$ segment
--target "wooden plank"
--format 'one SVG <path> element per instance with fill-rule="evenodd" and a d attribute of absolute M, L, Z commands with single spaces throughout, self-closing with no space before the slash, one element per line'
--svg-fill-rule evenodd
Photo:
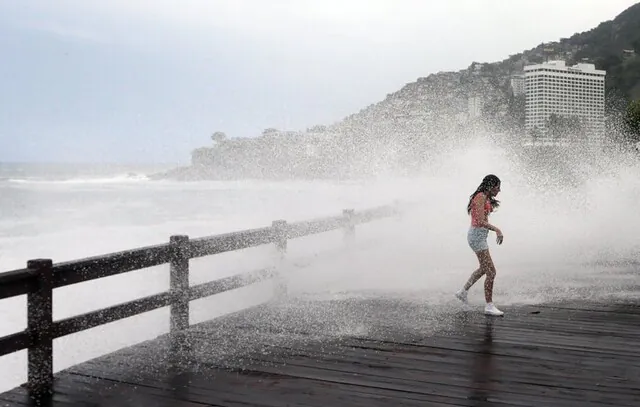
<path fill-rule="evenodd" d="M 57 375 L 52 405 L 89 404 L 98 399 L 105 400 L 98 405 L 221 406 L 404 406 L 586 406 L 636 406 L 640 396 L 640 353 L 635 344 L 640 336 L 639 315 L 634 307 L 599 306 L 595 312 L 574 307 L 505 307 L 508 317 L 488 318 L 477 312 L 425 312 L 421 304 L 382 300 L 355 301 L 327 302 L 301 307 L 273 304 L 259 307 L 192 327 L 186 334 L 194 350 L 178 365 L 172 365 L 168 356 L 170 345 L 166 336 L 72 367 Z M 366 324 L 361 336 L 341 334 L 335 325 Z M 0 400 L 20 406 L 19 389 L 0 396 Z"/>
<path fill-rule="evenodd" d="M 54 386 L 54 393 L 47 399 L 42 400 L 39 405 L 68 406 L 124 406 L 145 406 L 149 405 L 158 406 L 194 407 L 203 405 L 170 397 L 170 392 L 118 381 L 104 380 L 83 376 L 71 375 L 60 375 Z M 34 406 L 38 404 L 35 400 L 31 400 L 27 392 L 18 390 L 9 396 L 0 395 L 0 407 L 2 402 L 11 403 L 6 405 Z"/>
<path fill-rule="evenodd" d="M 164 244 L 134 249 L 67 262 L 57 263 L 54 266 L 54 287 L 57 288 L 82 282 L 115 275 L 168 263 L 170 259 L 169 244 Z"/>
<path fill-rule="evenodd" d="M 452 351 L 474 353 L 478 351 L 478 343 L 470 340 L 464 341 L 453 340 L 450 336 L 445 343 L 434 341 L 419 345 L 396 342 L 373 342 L 361 339 L 354 339 L 353 342 L 341 341 L 345 347 L 368 350 L 372 352 L 386 354 L 390 353 L 390 357 L 396 357 L 400 355 L 408 355 L 412 358 L 423 359 L 427 361 L 447 355 Z M 531 357 L 531 352 L 539 350 L 536 360 L 547 363 L 555 363 L 566 365 L 585 353 L 578 351 L 569 351 L 559 348 L 540 348 L 532 346 L 524 347 L 517 345 L 506 344 L 499 342 L 492 342 L 497 345 L 494 349 L 483 350 L 483 354 L 508 357 L 523 362 Z M 640 367 L 637 363 L 629 363 L 629 359 L 624 357 L 614 358 L 608 356 L 601 362 L 605 364 L 609 363 L 615 367 L 620 361 L 624 361 L 628 366 Z M 583 367 L 588 369 L 588 364 Z"/>
<path fill-rule="evenodd" d="M 373 406 L 389 404 L 409 406 L 440 405 L 471 405 L 465 402 L 453 404 L 442 404 L 447 399 L 440 399 L 438 404 L 430 401 L 427 396 L 388 391 L 378 391 L 362 387 L 337 384 L 330 384 L 311 380 L 273 375 L 262 375 L 240 374 L 219 370 L 214 374 L 183 374 L 161 377 L 154 381 L 152 378 L 136 379 L 137 383 L 121 383 L 126 386 L 143 390 L 144 394 L 164 399 L 176 405 L 181 405 L 185 402 L 212 405 L 236 406 L 241 405 L 281 407 L 282 406 L 321 406 L 332 405 Z M 183 391 L 187 386 L 189 391 Z"/>
<path fill-rule="evenodd" d="M 49 393 L 54 379 L 53 360 L 53 341 L 54 337 L 53 328 L 53 263 L 51 259 L 33 259 L 27 261 L 27 268 L 34 274 L 37 284 L 36 289 L 27 295 L 27 329 L 31 338 L 31 343 L 27 351 L 27 368 L 28 384 L 31 392 L 40 394 Z"/>
<path fill-rule="evenodd" d="M 175 334 L 189 328 L 190 305 L 189 298 L 189 260 L 188 253 L 189 237 L 185 235 L 174 235 L 170 237 L 171 258 L 170 263 L 170 284 L 169 292 L 171 296 L 170 313 L 170 333 Z"/>
<path fill-rule="evenodd" d="M 395 350 L 390 352 L 378 351 L 365 347 L 356 348 L 351 346 L 333 347 L 323 345 L 321 350 L 310 350 L 286 349 L 287 355 L 280 357 L 273 357 L 272 362 L 277 363 L 291 364 L 306 360 L 319 360 L 335 363 L 347 362 L 356 365 L 364 365 L 381 369 L 388 368 L 417 369 L 421 371 L 443 374 L 462 374 L 468 376 L 472 374 L 473 370 L 468 370 L 469 364 L 469 356 L 461 355 L 462 351 L 440 350 L 439 354 L 408 352 L 401 350 Z M 474 359 L 490 357 L 500 361 L 502 370 L 511 370 L 509 377 L 516 378 L 521 376 L 545 378 L 561 371 L 565 379 L 575 379 L 577 383 L 588 382 L 588 386 L 592 386 L 592 374 L 597 373 L 602 369 L 595 369 L 584 366 L 574 358 L 559 362 L 539 361 L 537 357 L 535 362 L 528 361 L 527 368 L 522 369 L 523 357 L 497 356 L 477 351 L 470 357 Z M 620 389 L 623 393 L 628 392 L 640 395 L 640 390 L 629 389 L 628 379 L 621 377 L 603 377 L 600 382 L 600 386 L 607 386 Z M 608 367 L 619 374 L 621 371 L 619 363 L 614 362 Z M 627 371 L 625 375 L 634 377 L 640 374 L 640 368 L 633 371 Z M 265 360 L 259 356 L 251 360 Z M 532 372 L 526 369 L 532 367 Z"/>
<path fill-rule="evenodd" d="M 367 374 L 377 377 L 384 377 L 391 380 L 396 379 L 405 383 L 411 380 L 426 383 L 467 387 L 477 379 L 477 372 L 472 369 L 474 363 L 482 366 L 485 374 L 490 375 L 486 368 L 499 365 L 500 372 L 506 377 L 500 380 L 500 386 L 505 385 L 504 392 L 516 392 L 519 388 L 521 393 L 533 396 L 550 393 L 551 389 L 556 389 L 566 397 L 571 400 L 578 395 L 590 395 L 594 398 L 605 389 L 617 393 L 616 398 L 625 398 L 629 396 L 640 397 L 640 389 L 630 389 L 628 379 L 620 380 L 612 386 L 601 381 L 607 377 L 598 377 L 583 371 L 573 375 L 563 374 L 563 384 L 559 385 L 550 382 L 549 378 L 555 371 L 538 363 L 530 363 L 523 367 L 521 363 L 510 363 L 503 358 L 478 353 L 472 357 L 471 367 L 465 354 L 451 355 L 449 361 L 431 364 L 418 363 L 414 360 L 407 359 L 401 362 L 396 358 L 390 360 L 386 358 L 374 358 L 371 354 L 365 355 L 361 352 L 348 357 L 343 354 L 336 357 L 327 356 L 321 359 L 313 359 L 302 355 L 287 357 L 275 364 L 272 359 L 262 358 L 261 362 L 266 362 L 270 369 L 282 368 L 289 372 L 293 368 L 309 368 L 354 373 L 362 377 Z M 256 369 L 263 371 L 263 364 L 258 364 Z M 594 391 L 596 379 L 600 386 Z M 450 359 L 456 359 L 453 364 Z"/>
<path fill-rule="evenodd" d="M 26 269 L 19 269 L 21 270 L 16 270 L 0 273 L 0 300 L 26 294 L 36 289 L 36 284 L 34 276 Z"/>
<path fill-rule="evenodd" d="M 565 302 L 550 304 L 540 304 L 536 306 L 537 308 L 560 311 L 582 311 L 591 315 L 597 316 L 600 313 L 614 313 L 621 317 L 625 314 L 640 315 L 640 305 L 634 301 L 620 301 L 612 304 L 608 304 L 591 302 L 583 302 L 567 301 Z"/>
<path fill-rule="evenodd" d="M 221 369 L 212 368 L 208 371 L 206 366 L 200 366 L 196 375 L 191 374 L 181 382 L 188 382 L 190 393 L 207 392 L 214 390 L 216 394 L 223 392 L 227 393 L 225 399 L 238 398 L 243 402 L 250 402 L 250 405 L 272 405 L 276 406 L 289 405 L 294 401 L 301 402 L 303 398 L 302 394 L 313 396 L 311 401 L 307 401 L 303 405 L 323 406 L 329 398 L 327 393 L 334 391 L 352 398 L 358 396 L 348 404 L 339 403 L 330 405 L 388 405 L 397 401 L 402 405 L 476 405 L 465 399 L 454 400 L 449 397 L 436 396 L 431 391 L 415 393 L 405 393 L 394 390 L 381 389 L 376 387 L 326 382 L 322 380 L 314 380 L 294 377 L 285 375 L 257 373 L 236 373 Z M 161 377 L 162 373 L 152 373 L 129 375 L 107 369 L 102 371 L 103 365 L 94 365 L 90 371 L 91 375 L 112 380 L 122 380 L 133 382 L 142 387 L 162 388 L 166 390 L 170 388 L 167 377 Z M 274 395 L 267 395 L 264 391 L 277 389 L 285 383 L 289 389 L 283 394 L 281 389 Z M 224 377 L 234 378 L 234 383 L 220 382 Z M 285 400 L 282 396 L 287 393 L 292 394 L 294 398 Z M 380 399 L 381 404 L 373 404 L 369 398 Z M 266 402 L 265 400 L 272 400 L 275 396 L 275 402 Z M 267 383 L 267 389 L 261 388 Z M 254 399 L 247 399 L 248 395 Z M 429 401 L 436 404 L 428 404 Z"/>
<path fill-rule="evenodd" d="M 2 356 L 19 351 L 25 349 L 30 346 L 31 342 L 31 336 L 27 330 L 23 330 L 23 331 L 13 334 L 5 336 L 0 338 L 0 356 Z"/>
<path fill-rule="evenodd" d="M 255 283 L 264 281 L 270 278 L 274 275 L 274 271 L 271 267 L 259 270 L 240 274 L 189 287 L 188 292 L 188 298 L 191 301 L 221 293 L 227 291 L 247 286 Z"/>
<path fill-rule="evenodd" d="M 261 228 L 228 233 L 224 234 L 192 239 L 189 242 L 189 258 L 195 258 L 249 248 L 271 243 L 276 240 L 271 227 Z"/>
<path fill-rule="evenodd" d="M 53 325 L 56 338 L 82 331 L 98 326 L 160 308 L 170 305 L 171 301 L 171 293 L 164 292 L 128 302 L 91 312 L 57 321 Z"/>
<path fill-rule="evenodd" d="M 336 216 L 334 217 L 317 219 L 313 220 L 295 222 L 287 224 L 287 238 L 291 239 L 301 237 L 322 233 L 342 228 L 346 223 L 346 219 L 342 216 Z"/>
<path fill-rule="evenodd" d="M 436 381 L 408 379 L 407 377 L 389 377 L 382 375 L 365 374 L 363 370 L 356 368 L 350 371 L 307 366 L 289 366 L 285 368 L 262 366 L 260 368 L 243 370 L 243 372 L 248 372 L 256 374 L 264 373 L 285 375 L 331 383 L 338 383 L 381 390 L 402 392 L 434 396 L 440 398 L 450 398 L 450 404 L 460 402 L 486 390 L 486 401 L 499 402 L 516 405 L 515 401 L 525 402 L 529 405 L 544 405 L 546 398 L 528 394 L 524 392 L 514 393 L 501 391 L 495 383 L 485 384 L 481 383 L 475 384 L 471 381 L 457 381 L 449 378 L 445 383 Z M 578 393 L 564 399 L 558 398 L 556 392 L 552 392 L 547 399 L 553 399 L 553 405 L 570 407 L 575 405 L 575 401 L 579 400 L 582 406 L 588 401 L 580 398 Z"/>
<path fill-rule="evenodd" d="M 348 360 L 344 357 L 346 352 L 343 352 L 331 350 L 336 355 L 334 361 L 334 362 L 338 363 L 346 360 L 350 364 L 357 364 L 357 360 L 364 361 L 368 358 L 364 357 L 356 358 L 352 360 Z M 443 363 L 438 364 L 436 371 L 423 367 L 419 370 L 430 370 L 438 373 L 436 377 L 448 376 L 452 373 L 443 368 Z M 285 364 L 287 367 L 296 362 L 286 358 L 282 360 L 278 360 L 278 364 L 279 363 Z M 517 373 L 518 369 L 521 368 L 521 363 L 512 366 L 513 372 L 508 372 L 510 377 L 514 372 Z M 325 362 L 331 359 L 324 356 L 319 356 L 316 353 L 315 357 L 320 361 Z M 463 367 L 463 373 L 468 373 L 467 369 L 469 364 L 464 362 L 458 365 Z M 479 355 L 483 357 L 489 356 L 481 353 L 476 353 L 475 358 Z M 537 377 L 542 378 L 548 379 L 548 375 L 544 374 Z M 304 357 L 300 360 L 309 360 L 314 359 L 311 357 Z M 537 371 L 539 369 L 539 365 L 534 363 L 533 366 Z M 619 366 L 612 366 L 612 368 L 618 370 Z M 584 372 L 588 375 L 589 375 L 589 372 Z M 504 363 L 500 364 L 504 367 Z M 588 382 L 591 379 L 587 378 Z M 349 370 L 350 366 L 346 369 Z M 593 385 L 592 382 L 589 386 Z M 633 377 L 638 377 L 634 375 Z"/>
<path fill-rule="evenodd" d="M 400 213 L 400 209 L 393 206 L 384 205 L 378 207 L 360 211 L 356 211 L 352 219 L 353 219 L 354 224 L 360 224 L 369 222 L 374 219 L 387 218 L 385 217 L 398 216 Z"/>

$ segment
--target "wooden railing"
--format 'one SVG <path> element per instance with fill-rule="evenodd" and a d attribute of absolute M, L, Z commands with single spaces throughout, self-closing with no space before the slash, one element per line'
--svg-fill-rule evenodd
<path fill-rule="evenodd" d="M 34 396 L 50 393 L 53 386 L 53 339 L 58 338 L 163 307 L 170 306 L 170 336 L 175 346 L 180 346 L 180 334 L 189 327 L 189 303 L 194 300 L 252 284 L 277 275 L 277 270 L 267 269 L 237 275 L 189 287 L 189 260 L 195 258 L 273 243 L 283 256 L 289 239 L 312 235 L 343 228 L 347 240 L 353 239 L 356 225 L 399 214 L 399 208 L 395 205 L 379 207 L 358 212 L 344 209 L 342 215 L 292 223 L 281 220 L 273 222 L 271 227 L 262 228 L 193 239 L 183 235 L 171 236 L 169 243 L 130 250 L 68 262 L 54 264 L 50 259 L 28 260 L 26 269 L 11 271 L 0 274 L 0 300 L 27 294 L 27 326 L 25 330 L 0 338 L 0 356 L 28 349 L 28 376 L 27 387 Z M 52 302 L 54 289 L 70 285 L 156 266 L 170 263 L 170 286 L 168 291 L 68 318 L 53 321 Z"/>

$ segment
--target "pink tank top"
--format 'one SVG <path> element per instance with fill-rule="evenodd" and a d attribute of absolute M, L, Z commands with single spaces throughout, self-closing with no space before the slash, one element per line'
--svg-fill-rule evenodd
<path fill-rule="evenodd" d="M 480 213 L 475 209 L 475 205 L 477 201 L 481 196 L 485 196 L 482 192 L 475 195 L 472 201 L 471 214 L 471 226 L 476 227 L 480 227 L 480 220 L 487 218 L 488 214 L 492 212 L 492 206 L 489 200 L 490 199 L 486 199 L 484 207 L 484 211 Z"/>

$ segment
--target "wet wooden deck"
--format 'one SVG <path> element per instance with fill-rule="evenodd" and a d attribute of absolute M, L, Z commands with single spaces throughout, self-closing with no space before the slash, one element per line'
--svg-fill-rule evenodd
<path fill-rule="evenodd" d="M 576 303 L 503 307 L 507 313 L 504 318 L 485 317 L 477 309 L 467 310 L 449 305 L 443 308 L 388 298 L 384 299 L 353 299 L 322 301 L 303 301 L 266 305 L 193 327 L 186 338 L 189 345 L 171 359 L 167 338 L 159 338 L 79 365 L 57 374 L 54 395 L 39 405 L 64 406 L 223 406 L 423 406 L 640 406 L 640 302 L 608 304 Z M 0 395 L 1 406 L 34 406 L 22 387 Z"/>

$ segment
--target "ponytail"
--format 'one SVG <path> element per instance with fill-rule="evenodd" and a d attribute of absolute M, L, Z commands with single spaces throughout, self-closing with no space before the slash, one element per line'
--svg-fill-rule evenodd
<path fill-rule="evenodd" d="M 489 197 L 487 193 L 491 189 L 496 186 L 500 184 L 500 179 L 496 176 L 492 174 L 485 176 L 481 183 L 473 194 L 471 194 L 467 207 L 467 213 L 470 214 L 471 210 L 472 202 L 476 195 L 481 192 L 485 193 L 489 200 L 491 205 L 494 209 L 500 207 L 500 202 L 494 197 Z"/>

